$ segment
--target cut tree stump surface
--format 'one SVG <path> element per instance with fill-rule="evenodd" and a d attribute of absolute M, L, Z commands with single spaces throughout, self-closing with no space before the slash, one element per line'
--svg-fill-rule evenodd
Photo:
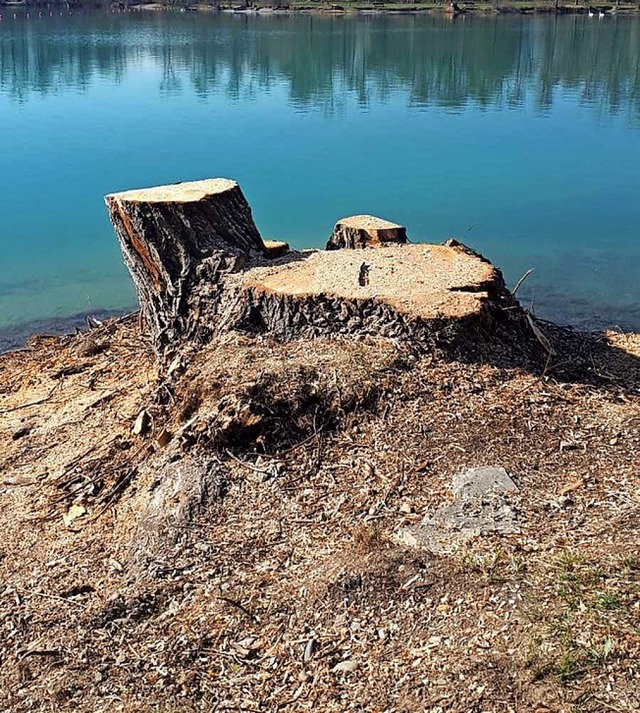
<path fill-rule="evenodd" d="M 216 178 L 198 181 L 194 181 L 147 188 L 124 191 L 111 194 L 109 197 L 117 200 L 129 202 L 160 203 L 178 203 L 197 202 L 213 194 L 220 194 L 237 187 L 237 182 L 223 178 Z"/>
<path fill-rule="evenodd" d="M 388 246 L 385 250 L 365 251 L 353 250 L 297 253 L 295 260 L 282 259 L 269 266 L 250 269 L 240 276 L 243 286 L 282 295 L 297 297 L 322 295 L 351 300 L 374 300 L 386 303 L 398 312 L 423 319 L 446 318 L 460 318 L 480 314 L 491 294 L 500 290 L 501 275 L 490 263 L 453 247 L 423 244 Z"/>
<path fill-rule="evenodd" d="M 340 219 L 335 225 L 326 246 L 326 250 L 373 248 L 383 247 L 392 244 L 403 244 L 407 242 L 406 227 L 375 216 L 367 215 L 357 215 Z"/>
<path fill-rule="evenodd" d="M 358 215 L 356 216 L 352 216 L 339 220 L 337 224 L 342 226 L 356 229 L 373 230 L 391 230 L 404 229 L 404 227 L 390 221 L 377 217 L 369 215 Z"/>

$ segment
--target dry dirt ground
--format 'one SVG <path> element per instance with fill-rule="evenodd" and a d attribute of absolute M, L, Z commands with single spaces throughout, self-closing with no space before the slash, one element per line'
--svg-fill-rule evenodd
<path fill-rule="evenodd" d="M 134 319 L 122 319 L 70 338 L 35 338 L 25 350 L 0 356 L 0 711 L 22 711 L 636 711 L 640 709 L 640 468 L 640 336 L 617 334 L 600 337 L 542 326 L 555 351 L 548 365 L 543 355 L 505 354 L 463 363 L 415 354 L 392 341 L 321 339 L 280 344 L 264 339 L 231 334 L 197 351 L 179 353 L 161 371 Z M 477 537 L 447 556 L 403 545 L 397 533 L 449 499 L 451 478 L 463 466 L 502 465 L 518 485 L 519 535 Z M 167 491 L 167 479 L 183 485 Z M 159 518 L 158 501 L 168 514 Z"/>

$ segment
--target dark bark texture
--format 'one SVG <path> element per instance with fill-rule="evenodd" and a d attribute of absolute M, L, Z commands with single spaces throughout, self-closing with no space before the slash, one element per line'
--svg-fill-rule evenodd
<path fill-rule="evenodd" d="M 185 188 L 196 184 L 177 184 L 162 191 L 153 189 L 108 195 L 105 200 L 125 261 L 136 286 L 144 319 L 159 348 L 193 332 L 199 316 L 203 310 L 202 300 L 215 300 L 224 275 L 242 269 L 251 261 L 266 254 L 264 243 L 253 220 L 251 210 L 238 184 L 233 181 L 204 181 L 204 188 L 193 200 Z"/>

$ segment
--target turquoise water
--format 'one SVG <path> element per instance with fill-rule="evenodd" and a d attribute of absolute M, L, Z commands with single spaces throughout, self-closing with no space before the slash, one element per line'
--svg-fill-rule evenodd
<path fill-rule="evenodd" d="M 412 240 L 442 241 L 453 234 L 487 255 L 503 269 L 511 285 L 527 268 L 536 268 L 520 295 L 540 316 L 580 325 L 640 328 L 640 20 L 635 18 L 529 17 L 443 19 L 425 16 L 258 16 L 185 13 L 20 13 L 4 10 L 0 30 L 0 328 L 29 332 L 32 321 L 130 307 L 136 300 L 103 206 L 102 195 L 115 190 L 215 176 L 239 179 L 263 236 L 286 239 L 297 247 L 323 245 L 335 220 L 347 214 L 372 213 L 406 224 Z"/>

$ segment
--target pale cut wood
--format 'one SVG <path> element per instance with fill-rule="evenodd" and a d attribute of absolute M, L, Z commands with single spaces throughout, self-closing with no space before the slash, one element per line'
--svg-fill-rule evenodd
<path fill-rule="evenodd" d="M 367 215 L 358 215 L 341 219 L 336 223 L 326 246 L 326 250 L 346 249 L 377 248 L 391 244 L 404 243 L 408 242 L 405 227 L 378 217 Z"/>

